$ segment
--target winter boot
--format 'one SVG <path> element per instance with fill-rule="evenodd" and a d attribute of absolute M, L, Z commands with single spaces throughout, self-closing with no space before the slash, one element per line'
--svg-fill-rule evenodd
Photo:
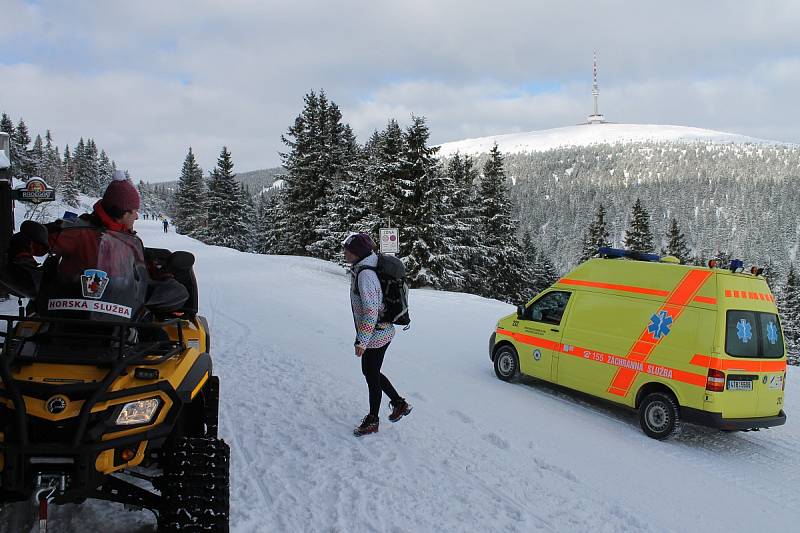
<path fill-rule="evenodd" d="M 361 424 L 355 428 L 353 433 L 356 437 L 360 437 L 369 434 L 373 433 L 377 433 L 379 429 L 379 420 L 377 416 L 369 415 L 363 418 Z"/>
<path fill-rule="evenodd" d="M 401 398 L 398 402 L 391 401 L 392 411 L 388 418 L 390 422 L 395 422 L 399 421 L 402 417 L 408 415 L 412 411 L 412 407 L 405 399 Z"/>

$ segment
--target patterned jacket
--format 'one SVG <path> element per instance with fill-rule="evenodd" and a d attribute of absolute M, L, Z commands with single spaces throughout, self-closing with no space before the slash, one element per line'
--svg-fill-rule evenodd
<path fill-rule="evenodd" d="M 382 347 L 391 342 L 395 334 L 394 326 L 390 323 L 379 323 L 378 318 L 383 306 L 383 295 L 377 274 L 372 270 L 361 270 L 363 266 L 377 267 L 378 256 L 372 253 L 351 268 L 351 288 L 350 292 L 352 312 L 356 331 L 355 345 L 368 349 Z"/>

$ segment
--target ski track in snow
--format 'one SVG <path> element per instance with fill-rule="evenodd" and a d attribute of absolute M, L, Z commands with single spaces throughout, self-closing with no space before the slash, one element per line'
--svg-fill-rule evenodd
<path fill-rule="evenodd" d="M 800 470 L 795 451 L 799 430 L 793 419 L 795 388 L 800 389 L 800 372 L 789 372 L 786 427 L 755 433 L 726 433 L 690 426 L 672 441 L 656 442 L 643 436 L 634 413 L 530 378 L 510 385 L 495 379 L 487 353 L 487 341 L 496 319 L 514 310 L 507 305 L 473 296 L 425 290 L 412 291 L 413 328 L 398 334 L 387 354 L 384 371 L 414 406 L 413 413 L 396 424 L 389 423 L 384 399 L 380 432 L 357 440 L 350 432 L 367 410 L 367 392 L 358 360 L 352 354 L 352 330 L 346 277 L 338 266 L 306 258 L 255 256 L 203 245 L 172 233 L 163 236 L 157 222 L 145 221 L 137 224 L 146 245 L 189 250 L 196 254 L 202 313 L 209 318 L 215 371 L 221 378 L 220 434 L 231 446 L 231 523 L 233 532 L 385 532 L 536 531 L 557 532 L 712 531 L 789 530 L 800 511 Z M 81 506 L 54 507 L 51 511 L 51 532 L 153 532 L 156 524 L 150 512 L 124 512 L 120 504 L 93 501 Z M 0 508 L 0 532 L 34 531 L 33 510 L 24 503 Z"/>

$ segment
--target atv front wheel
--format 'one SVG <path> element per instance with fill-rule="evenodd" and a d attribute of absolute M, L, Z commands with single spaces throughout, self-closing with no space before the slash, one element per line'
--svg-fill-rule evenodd
<path fill-rule="evenodd" d="M 164 464 L 164 473 L 159 484 L 162 497 L 162 505 L 159 513 L 158 532 L 197 531 L 204 531 L 225 533 L 229 532 L 229 478 L 230 448 L 223 440 L 211 437 L 203 438 L 182 437 L 165 453 Z"/>

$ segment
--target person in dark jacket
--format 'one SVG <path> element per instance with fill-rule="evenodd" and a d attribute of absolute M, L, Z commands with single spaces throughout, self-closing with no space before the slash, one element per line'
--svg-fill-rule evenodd
<path fill-rule="evenodd" d="M 411 405 L 399 395 L 387 377 L 380 372 L 386 351 L 394 336 L 394 324 L 378 321 L 383 305 L 383 295 L 379 279 L 374 269 L 378 262 L 378 257 L 374 252 L 375 246 L 368 234 L 356 233 L 347 238 L 343 244 L 345 259 L 352 265 L 351 274 L 351 306 L 356 331 L 355 356 L 361 358 L 362 371 L 368 385 L 370 412 L 353 432 L 356 437 L 378 432 L 379 422 L 379 411 L 383 392 L 390 398 L 392 411 L 388 418 L 392 422 L 396 422 L 412 411 Z"/>

